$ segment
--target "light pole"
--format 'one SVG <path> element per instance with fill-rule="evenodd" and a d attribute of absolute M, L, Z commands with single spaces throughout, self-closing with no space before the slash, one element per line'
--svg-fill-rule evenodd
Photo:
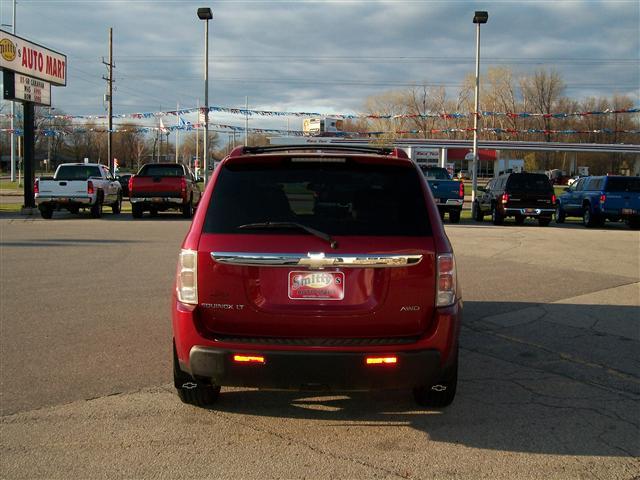
<path fill-rule="evenodd" d="M 480 25 L 486 23 L 488 19 L 488 12 L 484 11 L 476 11 L 473 18 L 473 23 L 477 24 L 476 33 L 476 54 L 475 77 L 475 97 L 474 118 L 473 141 L 472 181 L 472 215 L 475 219 L 476 200 L 477 194 L 478 158 L 478 131 L 479 109 L 479 72 L 480 50 Z"/>
<path fill-rule="evenodd" d="M 197 12 L 198 18 L 205 21 L 205 39 L 204 62 L 204 100 L 205 104 L 204 121 L 203 157 L 203 176 L 205 184 L 206 185 L 208 178 L 208 154 L 207 150 L 208 146 L 208 114 L 209 110 L 208 95 L 208 47 L 209 43 L 208 38 L 209 26 L 209 22 L 213 17 L 211 9 L 207 7 L 202 8 L 198 8 Z"/>

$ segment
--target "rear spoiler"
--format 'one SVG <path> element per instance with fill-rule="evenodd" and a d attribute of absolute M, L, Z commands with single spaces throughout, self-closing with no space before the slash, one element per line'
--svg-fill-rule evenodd
<path fill-rule="evenodd" d="M 255 154 L 296 151 L 325 152 L 346 152 L 393 156 L 404 159 L 410 159 L 405 151 L 398 148 L 349 145 L 325 144 L 308 144 L 304 145 L 283 145 L 261 146 L 241 146 L 237 147 L 230 153 L 229 157 L 235 157 L 247 154 Z"/>

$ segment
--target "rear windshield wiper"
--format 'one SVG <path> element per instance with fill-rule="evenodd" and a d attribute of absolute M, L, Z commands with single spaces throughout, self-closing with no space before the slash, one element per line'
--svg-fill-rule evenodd
<path fill-rule="evenodd" d="M 274 228 L 297 228 L 305 231 L 328 242 L 332 249 L 336 249 L 338 245 L 337 241 L 332 238 L 329 234 L 325 233 L 308 226 L 295 222 L 274 222 L 269 221 L 265 222 L 260 222 L 244 224 L 237 227 L 239 229 L 251 229 Z"/>

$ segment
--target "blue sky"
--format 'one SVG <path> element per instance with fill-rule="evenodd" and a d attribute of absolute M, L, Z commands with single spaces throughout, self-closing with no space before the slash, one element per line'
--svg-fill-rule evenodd
<path fill-rule="evenodd" d="M 482 28 L 482 66 L 511 65 L 516 74 L 531 72 L 541 66 L 558 69 L 567 84 L 566 95 L 576 98 L 625 93 L 640 101 L 640 7 L 637 1 L 551 1 L 485 2 L 442 1 L 293 1 L 57 0 L 18 0 L 17 34 L 68 55 L 68 87 L 53 89 L 54 106 L 71 114 L 104 114 L 105 69 L 100 62 L 107 54 L 108 28 L 113 26 L 115 71 L 114 113 L 144 112 L 194 106 L 203 99 L 203 23 L 196 18 L 196 7 L 209 6 L 215 12 L 210 32 L 210 105 L 242 107 L 248 95 L 251 108 L 260 109 L 349 113 L 360 110 L 366 96 L 420 82 L 443 84 L 453 91 L 474 68 L 475 30 L 471 21 L 474 10 L 489 10 L 489 23 Z M 286 129 L 286 119 L 252 119 L 252 126 Z M 0 0 L 1 24 L 11 23 L 11 0 Z M 240 117 L 220 116 L 213 121 L 243 125 Z"/>

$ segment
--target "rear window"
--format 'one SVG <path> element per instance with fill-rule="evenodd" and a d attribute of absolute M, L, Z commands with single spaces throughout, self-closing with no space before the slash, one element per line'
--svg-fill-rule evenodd
<path fill-rule="evenodd" d="M 286 161 L 280 164 L 271 165 L 247 164 L 225 165 L 219 173 L 207 212 L 204 227 L 204 233 L 256 233 L 256 230 L 237 229 L 241 225 L 260 222 L 296 222 L 332 235 L 413 236 L 431 236 L 431 229 L 419 175 L 412 166 L 359 164 L 355 162 L 335 163 L 324 162 L 300 163 Z M 292 230 L 264 229 L 261 234 L 291 233 Z"/>
<path fill-rule="evenodd" d="M 71 165 L 64 166 L 60 166 L 55 175 L 55 180 L 64 180 L 68 181 L 79 180 L 86 180 L 92 177 L 101 177 L 99 166 Z"/>
<path fill-rule="evenodd" d="M 184 176 L 184 172 L 183 167 L 177 164 L 175 165 L 160 165 L 148 164 L 143 166 L 138 175 L 141 176 L 147 176 L 170 177 L 180 177 Z"/>
<path fill-rule="evenodd" d="M 434 167 L 420 166 L 425 178 L 429 179 L 440 180 L 450 180 L 451 178 L 447 170 L 443 168 Z"/>
<path fill-rule="evenodd" d="M 514 174 L 509 176 L 507 183 L 507 188 L 512 191 L 530 191 L 549 192 L 553 192 L 553 189 L 547 176 L 542 174 Z"/>
<path fill-rule="evenodd" d="M 615 177 L 610 177 L 607 179 L 606 190 L 608 192 L 640 192 L 640 177 L 629 177 L 625 178 Z"/>

